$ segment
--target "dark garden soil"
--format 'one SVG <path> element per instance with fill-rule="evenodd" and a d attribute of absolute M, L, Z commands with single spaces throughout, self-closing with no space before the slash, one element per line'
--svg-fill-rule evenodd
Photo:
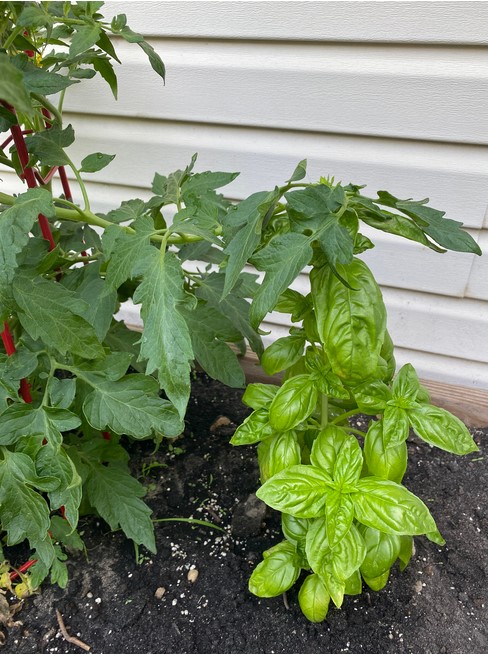
<path fill-rule="evenodd" d="M 81 653 L 82 649 L 62 639 L 54 610 L 59 609 L 70 632 L 92 647 L 93 654 L 292 654 L 343 653 L 485 654 L 488 650 L 488 518 L 485 511 L 488 492 L 488 429 L 474 432 L 482 451 L 460 458 L 413 441 L 409 442 L 410 462 L 405 484 L 424 499 L 433 513 L 448 544 L 442 548 L 422 538 L 416 538 L 416 554 L 403 574 L 396 567 L 385 590 L 346 598 L 342 610 L 330 609 L 326 622 L 317 625 L 307 622 L 298 609 L 296 590 L 289 591 L 287 608 L 282 597 L 261 600 L 248 593 L 247 580 L 262 551 L 281 539 L 276 514 L 264 513 L 252 495 L 259 484 L 254 447 L 234 448 L 227 443 L 233 430 L 248 412 L 240 403 L 240 394 L 203 377 L 195 381 L 185 434 L 169 453 L 165 443 L 154 457 L 149 442 L 134 447 L 134 473 L 139 476 L 145 463 L 147 475 L 143 478 L 149 490 L 147 499 L 157 517 L 192 517 L 212 521 L 226 531 L 174 522 L 156 525 L 158 552 L 155 556 L 141 551 L 142 563 L 136 564 L 133 546 L 119 533 L 110 534 L 97 519 L 83 519 L 81 526 L 90 557 L 78 556 L 70 565 L 71 580 L 65 590 L 46 585 L 41 593 L 25 601 L 17 617 L 24 625 L 9 629 L 2 653 Z M 190 570 L 198 570 L 198 578 L 193 583 L 187 579 Z M 232 422 L 225 424 L 214 423 L 221 415 Z M 146 467 L 155 460 L 168 467 Z"/>

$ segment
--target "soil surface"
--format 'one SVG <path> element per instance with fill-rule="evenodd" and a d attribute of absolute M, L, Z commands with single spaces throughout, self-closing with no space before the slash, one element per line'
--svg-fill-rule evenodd
<path fill-rule="evenodd" d="M 249 593 L 246 582 L 264 550 L 281 539 L 277 514 L 264 509 L 253 495 L 258 485 L 258 471 L 254 446 L 235 448 L 227 444 L 232 432 L 249 411 L 240 403 L 241 391 L 231 391 L 203 376 L 195 382 L 184 437 L 175 442 L 171 452 L 165 443 L 157 454 L 152 456 L 152 443 L 138 443 L 134 448 L 133 474 L 141 475 L 148 488 L 147 500 L 157 517 L 191 517 L 211 521 L 225 531 L 179 522 L 160 522 L 156 527 L 158 554 L 139 552 L 140 564 L 136 563 L 133 545 L 95 518 L 84 519 L 80 525 L 89 553 L 71 560 L 69 586 L 64 590 L 46 585 L 41 593 L 25 601 L 21 611 L 14 617 L 24 625 L 8 629 L 2 653 L 79 654 L 83 649 L 62 639 L 55 612 L 58 608 L 70 633 L 90 645 L 94 654 L 297 654 L 340 653 L 485 654 L 488 650 L 488 518 L 486 512 L 488 489 L 488 429 L 474 432 L 481 452 L 460 458 L 411 439 L 409 469 L 404 483 L 428 504 L 448 545 L 442 548 L 424 538 L 416 538 L 416 554 L 403 574 L 395 567 L 386 588 L 378 593 L 370 591 L 356 597 L 347 597 L 341 610 L 331 608 L 324 624 L 308 623 L 299 610 L 296 590 L 289 591 L 286 608 L 283 597 L 260 600 Z M 166 467 L 149 467 L 156 461 Z"/>

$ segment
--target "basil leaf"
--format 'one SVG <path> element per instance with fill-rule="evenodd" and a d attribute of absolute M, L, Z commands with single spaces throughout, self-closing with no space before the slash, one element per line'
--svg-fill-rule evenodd
<path fill-rule="evenodd" d="M 301 460 L 301 451 L 294 432 L 290 431 L 275 436 L 264 441 L 259 444 L 257 450 L 261 482 L 263 483 L 278 473 L 292 466 L 300 464 Z"/>
<path fill-rule="evenodd" d="M 394 447 L 406 441 L 409 433 L 409 416 L 405 410 L 396 406 L 389 406 L 384 409 L 383 424 L 383 441 L 386 447 Z"/>
<path fill-rule="evenodd" d="M 392 386 L 392 394 L 394 399 L 402 399 L 415 401 L 420 390 L 420 383 L 416 372 L 411 364 L 405 364 L 400 370 L 394 380 Z"/>
<path fill-rule="evenodd" d="M 366 554 L 360 569 L 363 576 L 371 579 L 381 576 L 390 569 L 400 554 L 401 544 L 401 537 L 399 536 L 384 533 L 371 527 L 367 527 L 360 530 L 364 540 L 366 548 Z"/>
<path fill-rule="evenodd" d="M 477 451 L 478 449 L 465 425 L 455 416 L 443 409 L 434 406 L 426 405 L 422 405 L 417 408 L 408 411 L 408 416 L 411 425 L 417 435 L 430 444 L 446 451 L 461 455 Z"/>
<path fill-rule="evenodd" d="M 351 494 L 355 508 L 355 517 L 360 523 L 390 534 L 397 534 L 418 535 L 436 531 L 436 525 L 428 509 L 422 501 L 412 493 L 402 486 L 393 482 L 371 477 L 358 480 L 357 491 Z"/>
<path fill-rule="evenodd" d="M 260 597 L 273 597 L 281 594 L 289 589 L 296 581 L 300 573 L 300 568 L 299 559 L 294 546 L 290 543 L 284 541 L 263 554 L 265 558 L 254 570 L 249 581 L 249 591 Z"/>
<path fill-rule="evenodd" d="M 234 433 L 230 442 L 233 445 L 243 445 L 252 444 L 273 436 L 274 433 L 269 423 L 269 415 L 267 409 L 257 409 L 249 416 L 243 422 Z"/>
<path fill-rule="evenodd" d="M 355 258 L 350 265 L 338 265 L 338 271 L 348 286 L 343 283 L 328 269 L 323 269 L 321 276 L 311 275 L 312 290 L 319 334 L 334 373 L 349 384 L 356 385 L 374 377 L 379 361 L 381 348 L 385 337 L 386 325 L 386 311 L 380 290 L 370 270 L 362 260 Z"/>
<path fill-rule="evenodd" d="M 255 384 L 249 384 L 246 389 L 242 398 L 242 402 L 248 406 L 254 409 L 268 408 L 276 394 L 279 388 L 278 386 L 271 384 L 253 383 Z"/>
<path fill-rule="evenodd" d="M 310 574 L 304 581 L 300 589 L 298 596 L 299 605 L 302 612 L 308 620 L 315 623 L 322 622 L 327 616 L 330 600 L 330 596 L 324 583 L 317 574 Z"/>
<path fill-rule="evenodd" d="M 353 394 L 360 411 L 370 415 L 375 415 L 384 411 L 388 401 L 392 398 L 391 392 L 387 385 L 379 379 L 356 386 L 353 390 Z"/>
<path fill-rule="evenodd" d="M 354 505 L 349 494 L 341 493 L 338 489 L 328 493 L 325 508 L 327 535 L 328 541 L 331 547 L 335 547 L 350 529 L 354 518 Z"/>
<path fill-rule="evenodd" d="M 357 595 L 361 594 L 362 590 L 362 580 L 360 571 L 356 570 L 345 582 L 345 594 L 350 595 Z"/>
<path fill-rule="evenodd" d="M 402 442 L 395 446 L 387 446 L 384 438 L 382 421 L 371 422 L 365 438 L 364 447 L 364 454 L 366 465 L 370 475 L 395 482 L 400 483 L 406 471 L 408 455 L 406 442 Z"/>
<path fill-rule="evenodd" d="M 311 466 L 303 465 L 295 465 L 277 474 L 266 482 L 256 493 L 257 497 L 273 508 L 300 518 L 310 518 L 315 517 L 323 513 L 326 497 L 327 485 L 331 483 L 331 479 L 325 472 Z"/>
<path fill-rule="evenodd" d="M 364 575 L 363 574 L 363 578 L 366 584 L 374 591 L 379 591 L 385 587 L 388 581 L 390 573 L 390 570 L 386 570 L 383 574 L 379 576 L 374 578 L 370 578 Z"/>
<path fill-rule="evenodd" d="M 341 484 L 350 484 L 354 485 L 360 474 L 362 466 L 362 454 L 359 446 L 355 438 L 349 435 L 341 428 L 335 425 L 329 424 L 325 429 L 320 432 L 315 440 L 312 448 L 310 460 L 313 465 L 326 471 L 334 480 Z"/>
<path fill-rule="evenodd" d="M 305 336 L 301 329 L 299 333 L 294 333 L 289 336 L 277 339 L 266 349 L 261 357 L 261 365 L 264 371 L 269 375 L 273 375 L 285 369 L 290 367 L 300 359 L 303 353 L 305 342 Z"/>
<path fill-rule="evenodd" d="M 298 375 L 286 381 L 285 381 L 275 396 L 270 406 L 269 413 L 271 426 L 278 431 L 287 431 L 292 429 L 309 417 L 314 410 L 318 399 L 318 393 L 316 388 L 311 380 L 309 375 Z"/>
<path fill-rule="evenodd" d="M 310 524 L 310 520 L 296 517 L 286 513 L 282 513 L 282 531 L 286 539 L 298 548 L 304 550 L 305 546 L 306 537 Z"/>

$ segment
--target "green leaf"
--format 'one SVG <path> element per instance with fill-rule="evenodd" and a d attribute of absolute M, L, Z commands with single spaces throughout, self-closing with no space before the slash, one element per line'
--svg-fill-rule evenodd
<path fill-rule="evenodd" d="M 107 58 L 97 57 L 92 62 L 93 67 L 101 76 L 108 84 L 110 88 L 115 99 L 117 99 L 118 91 L 118 87 L 117 78 L 114 71 L 113 67 L 111 63 Z"/>
<path fill-rule="evenodd" d="M 338 265 L 338 271 L 349 287 L 344 284 L 327 268 L 323 268 L 315 273 L 312 269 L 311 278 L 312 290 L 319 334 L 334 373 L 350 384 L 356 385 L 375 376 L 386 331 L 386 311 L 380 290 L 370 270 L 362 260 L 356 258 L 347 266 Z"/>
<path fill-rule="evenodd" d="M 206 320 L 207 312 L 205 305 L 198 304 L 195 310 L 183 311 L 184 317 L 190 331 L 191 341 L 195 358 L 207 374 L 228 386 L 234 388 L 243 388 L 245 384 L 245 375 L 235 352 L 222 340 L 218 337 L 211 323 Z"/>
<path fill-rule="evenodd" d="M 408 457 L 407 446 L 405 442 L 401 442 L 395 446 L 386 446 L 384 437 L 382 421 L 371 422 L 365 438 L 364 449 L 364 455 L 368 471 L 372 476 L 400 483 L 402 480 L 406 470 Z"/>
<path fill-rule="evenodd" d="M 297 518 L 286 513 L 283 513 L 281 517 L 282 519 L 282 530 L 285 538 L 299 549 L 304 551 L 306 535 L 311 522 L 307 519 Z"/>
<path fill-rule="evenodd" d="M 372 477 L 359 479 L 357 486 L 357 491 L 351 494 L 355 507 L 355 517 L 360 523 L 390 534 L 418 535 L 436 531 L 436 525 L 428 509 L 422 501 L 404 487 L 391 481 L 382 480 Z"/>
<path fill-rule="evenodd" d="M 327 537 L 330 547 L 335 547 L 338 543 L 347 533 L 350 529 L 354 518 L 354 505 L 349 495 L 338 490 L 328 492 L 325 510 L 326 519 Z"/>
<path fill-rule="evenodd" d="M 276 237 L 265 247 L 253 256 L 252 262 L 258 270 L 265 272 L 265 276 L 251 306 L 251 324 L 257 327 L 265 317 L 268 312 L 272 310 L 279 296 L 294 280 L 305 266 L 309 264 L 313 253 L 310 243 L 310 239 L 302 234 L 288 233 Z"/>
<path fill-rule="evenodd" d="M 222 294 L 222 299 L 226 297 L 235 285 L 242 270 L 260 242 L 263 220 L 271 206 L 272 207 L 279 197 L 277 190 L 270 192 L 262 192 L 256 193 L 229 210 L 224 222 L 224 237 L 227 245 L 223 252 L 229 256 L 225 270 L 225 282 Z"/>
<path fill-rule="evenodd" d="M 71 86 L 78 83 L 77 80 L 71 79 L 63 75 L 60 75 L 34 66 L 25 69 L 24 74 L 24 85 L 28 92 L 43 95 L 45 96 L 58 93 Z"/>
<path fill-rule="evenodd" d="M 286 380 L 276 394 L 270 406 L 269 413 L 270 424 L 276 431 L 287 431 L 294 428 L 309 417 L 316 407 L 318 396 L 317 389 L 311 381 L 309 375 L 298 375 Z"/>
<path fill-rule="evenodd" d="M 420 390 L 420 383 L 416 372 L 411 364 L 405 364 L 400 370 L 394 380 L 392 386 L 392 395 L 394 399 L 399 400 L 415 401 Z M 404 407 L 408 409 L 408 405 Z"/>
<path fill-rule="evenodd" d="M 144 324 L 144 331 L 140 341 L 141 347 L 140 360 L 147 359 L 146 374 L 150 375 L 157 370 L 160 384 L 171 401 L 177 408 L 181 418 L 184 416 L 190 392 L 190 363 L 194 358 L 188 324 L 177 308 L 188 298 L 184 289 L 184 278 L 180 263 L 175 255 L 169 251 L 165 253 L 152 248 L 147 254 L 139 269 L 144 273 L 143 280 L 133 297 L 136 304 L 142 302 L 141 313 Z"/>
<path fill-rule="evenodd" d="M 296 581 L 300 573 L 300 568 L 299 559 L 295 549 L 292 544 L 285 541 L 275 546 L 263 554 L 265 558 L 254 570 L 249 581 L 249 590 L 255 595 L 262 597 L 273 597 L 281 594 L 291 588 Z"/>
<path fill-rule="evenodd" d="M 353 237 L 347 227 L 343 224 L 342 219 L 333 213 L 341 206 L 345 194 L 340 187 L 332 189 L 325 185 L 317 186 L 310 186 L 304 189 L 285 194 L 287 201 L 287 211 L 294 224 L 293 231 L 314 230 L 316 238 L 331 267 L 335 270 L 337 263 L 348 264 L 352 262 L 354 245 Z M 357 224 L 354 230 L 357 231 Z"/>
<path fill-rule="evenodd" d="M 99 171 L 107 166 L 115 157 L 115 155 L 109 155 L 98 152 L 87 156 L 82 160 L 81 165 L 80 172 L 93 173 Z"/>
<path fill-rule="evenodd" d="M 298 595 L 298 599 L 301 610 L 305 617 L 312 622 L 317 623 L 322 622 L 327 616 L 330 600 L 330 596 L 324 583 L 318 574 L 311 574 L 305 578 Z"/>
<path fill-rule="evenodd" d="M 156 552 L 153 527 L 151 519 L 152 510 L 139 498 L 145 496 L 145 489 L 139 482 L 122 469 L 111 465 L 107 466 L 94 462 L 90 462 L 88 476 L 85 483 L 87 498 L 90 503 L 113 530 L 120 527 L 128 538 L 132 539 L 135 543 L 143 545 L 152 552 Z"/>
<path fill-rule="evenodd" d="M 254 383 L 248 385 L 242 398 L 242 402 L 253 409 L 262 409 L 260 408 L 268 409 L 273 399 L 278 391 L 279 387 L 273 384 Z"/>
<path fill-rule="evenodd" d="M 188 196 L 193 195 L 198 197 L 204 194 L 209 190 L 214 190 L 227 185 L 233 181 L 240 173 L 214 172 L 207 171 L 205 172 L 192 174 L 181 186 L 181 192 L 183 196 Z"/>
<path fill-rule="evenodd" d="M 107 228 L 102 239 L 105 256 L 110 258 L 106 274 L 106 282 L 111 288 L 116 289 L 125 281 L 135 275 L 135 269 L 141 267 L 141 260 L 152 258 L 157 254 L 157 249 L 149 249 L 150 239 L 155 230 L 152 219 L 148 216 L 140 216 L 131 225 L 136 233 L 128 233 L 114 225 Z"/>
<path fill-rule="evenodd" d="M 304 159 L 299 162 L 291 176 L 287 181 L 289 183 L 297 182 L 304 178 L 306 174 L 307 165 L 307 161 L 308 160 Z"/>
<path fill-rule="evenodd" d="M 0 214 L 0 318 L 5 318 L 11 302 L 11 286 L 17 267 L 17 256 L 29 242 L 29 233 L 32 229 L 40 212 L 49 217 L 53 216 L 54 210 L 51 194 L 44 188 L 31 189 L 17 197 L 12 207 Z"/>
<path fill-rule="evenodd" d="M 310 374 L 313 381 L 320 393 L 324 395 L 330 396 L 335 398 L 349 400 L 350 396 L 349 391 L 344 387 L 340 378 L 332 372 L 330 364 L 327 360 L 324 352 L 309 347 L 306 351 L 305 358 L 305 365 Z"/>
<path fill-rule="evenodd" d="M 387 447 L 395 447 L 408 439 L 409 429 L 409 421 L 407 413 L 403 408 L 388 405 L 385 409 L 383 417 L 383 441 Z"/>
<path fill-rule="evenodd" d="M 148 57 L 150 64 L 153 69 L 164 81 L 165 79 L 165 67 L 163 61 L 150 44 L 143 40 L 143 41 L 138 42 L 139 47 L 143 50 Z"/>
<path fill-rule="evenodd" d="M 73 462 L 63 448 L 56 450 L 49 442 L 40 448 L 35 463 L 37 472 L 42 476 L 48 477 L 52 477 L 59 480 L 59 486 L 48 493 L 51 511 L 64 507 L 64 516 L 70 525 L 72 529 L 75 529 L 78 522 L 78 512 L 82 497 L 82 481 Z"/>
<path fill-rule="evenodd" d="M 6 445 L 16 443 L 22 436 L 38 436 L 40 443 L 44 438 L 57 451 L 61 445 L 62 439 L 61 432 L 76 429 L 81 423 L 80 417 L 69 411 L 52 407 L 42 406 L 35 408 L 30 404 L 15 403 L 9 406 L 7 410 L 0 416 L 0 428 L 2 432 L 0 438 L 0 445 Z"/>
<path fill-rule="evenodd" d="M 302 356 L 305 344 L 305 336 L 302 330 L 297 333 L 293 333 L 286 337 L 280 338 L 273 342 L 264 352 L 261 358 L 260 362 L 263 369 L 268 375 L 273 375 L 291 366 L 299 360 Z"/>
<path fill-rule="evenodd" d="M 289 431 L 282 434 L 278 434 L 261 442 L 258 446 L 257 451 L 260 470 L 260 477 L 262 484 L 278 473 L 290 467 L 301 463 L 301 450 L 294 432 Z"/>
<path fill-rule="evenodd" d="M 25 27 L 47 27 L 53 24 L 53 17 L 46 11 L 44 7 L 36 5 L 27 5 L 24 6 L 20 15 L 17 20 L 17 25 Z"/>
<path fill-rule="evenodd" d="M 360 595 L 362 592 L 362 581 L 360 572 L 357 569 L 345 582 L 345 594 L 350 595 Z"/>
<path fill-rule="evenodd" d="M 230 442 L 233 445 L 242 445 L 253 444 L 262 440 L 272 437 L 274 433 L 269 423 L 269 415 L 267 409 L 259 408 L 245 419 L 243 423 L 236 430 Z"/>
<path fill-rule="evenodd" d="M 362 575 L 365 582 L 372 590 L 376 592 L 381 590 L 385 587 L 387 583 L 389 578 L 390 570 L 388 570 L 378 577 L 372 578 Z"/>
<path fill-rule="evenodd" d="M 257 497 L 273 508 L 300 518 L 313 518 L 323 513 L 328 486 L 331 482 L 331 478 L 323 471 L 312 466 L 302 465 L 297 465 L 286 469 L 269 479 L 256 493 Z"/>
<path fill-rule="evenodd" d="M 274 308 L 274 311 L 282 313 L 287 313 L 291 314 L 291 322 L 300 322 L 312 308 L 311 297 L 310 295 L 304 296 L 300 293 L 292 289 L 286 289 L 279 297 L 277 303 Z"/>
<path fill-rule="evenodd" d="M 366 546 L 366 555 L 360 569 L 364 577 L 372 579 L 381 576 L 390 569 L 400 554 L 401 540 L 399 536 L 385 533 L 370 527 L 360 529 Z"/>
<path fill-rule="evenodd" d="M 481 251 L 478 245 L 470 235 L 465 231 L 461 229 L 463 223 L 449 219 L 444 218 L 445 212 L 426 206 L 427 200 L 419 201 L 405 200 L 401 200 L 384 191 L 378 191 L 379 202 L 384 205 L 393 207 L 398 209 L 414 220 L 421 228 L 424 232 L 440 245 L 450 250 L 462 252 L 469 252 L 481 255 Z"/>
<path fill-rule="evenodd" d="M 65 154 L 64 149 L 72 144 L 75 138 L 74 131 L 70 124 L 63 130 L 58 127 L 53 127 L 26 137 L 25 142 L 29 153 L 35 155 L 42 165 L 53 166 L 60 166 L 69 164 L 69 157 Z"/>
<path fill-rule="evenodd" d="M 181 433 L 183 426 L 175 409 L 169 401 L 159 398 L 159 387 L 156 381 L 152 378 L 137 374 L 130 374 L 114 382 L 92 374 L 87 381 L 94 389 L 86 398 L 83 404 L 83 411 L 88 421 L 95 429 L 102 430 L 108 428 L 118 434 L 126 434 L 135 438 L 142 439 L 151 436 L 153 432 L 170 437 L 176 436 Z M 85 373 L 73 370 L 83 378 L 87 378 Z"/>
<path fill-rule="evenodd" d="M 33 116 L 33 108 L 29 94 L 23 83 L 23 74 L 10 62 L 8 57 L 4 54 L 0 54 L 0 98 L 14 107 L 16 111 L 24 113 L 29 116 Z"/>
<path fill-rule="evenodd" d="M 355 438 L 349 435 L 341 428 L 330 423 L 326 428 L 322 430 L 314 441 L 310 457 L 311 464 L 327 472 L 333 478 L 337 477 L 337 481 L 349 479 L 348 483 L 354 484 L 359 477 L 362 465 L 362 455 L 358 444 Z M 348 460 L 352 466 L 350 470 L 348 468 Z"/>
<path fill-rule="evenodd" d="M 239 296 L 239 287 L 236 287 L 235 292 L 221 300 L 224 286 L 224 275 L 219 273 L 212 273 L 200 283 L 195 293 L 197 297 L 204 300 L 212 307 L 221 313 L 249 342 L 254 352 L 261 356 L 263 349 L 262 341 L 260 337 L 249 321 L 249 315 L 250 305 L 245 299 Z"/>
<path fill-rule="evenodd" d="M 478 448 L 465 425 L 458 418 L 442 408 L 428 405 L 419 405 L 418 408 L 412 409 L 408 411 L 408 418 L 416 434 L 421 438 L 430 444 L 444 450 L 460 455 L 478 451 Z"/>
<path fill-rule="evenodd" d="M 360 568 L 366 554 L 366 548 L 361 534 L 353 523 L 350 528 L 334 547 L 331 548 L 330 561 L 331 568 L 334 575 L 339 581 L 344 582 L 351 577 L 354 572 Z"/>
<path fill-rule="evenodd" d="M 353 390 L 353 394 L 359 410 L 364 413 L 371 415 L 375 415 L 384 412 L 388 401 L 392 398 L 392 393 L 386 384 L 380 380 L 376 380 L 366 382 L 357 386 Z"/>
<path fill-rule="evenodd" d="M 59 483 L 54 479 L 47 477 L 39 477 L 36 473 L 32 459 L 24 453 L 12 452 L 3 449 L 4 458 L 0 462 L 0 516 L 2 527 L 7 533 L 7 546 L 15 545 L 27 539 L 32 549 L 36 548 L 43 557 L 42 562 L 49 567 L 55 553 L 48 548 L 44 546 L 44 542 L 49 540 L 48 531 L 50 524 L 49 509 L 47 503 L 36 489 L 42 491 L 51 490 Z"/>
<path fill-rule="evenodd" d="M 69 56 L 74 57 L 88 50 L 97 43 L 100 37 L 101 29 L 98 25 L 92 23 L 91 25 L 75 26 L 76 31 L 72 38 L 69 50 Z"/>
<path fill-rule="evenodd" d="M 14 280 L 13 287 L 14 298 L 17 305 L 19 318 L 23 327 L 33 339 L 40 339 L 49 346 L 55 348 L 63 354 L 72 353 L 88 359 L 103 358 L 104 350 L 97 337 L 94 328 L 82 317 L 90 313 L 89 305 L 74 293 L 67 290 L 60 284 L 53 280 L 49 281 L 40 277 L 32 279 L 24 275 L 17 275 Z"/>

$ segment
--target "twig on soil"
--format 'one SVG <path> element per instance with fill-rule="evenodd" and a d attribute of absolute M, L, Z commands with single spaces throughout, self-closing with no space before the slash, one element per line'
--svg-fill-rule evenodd
<path fill-rule="evenodd" d="M 63 618 L 59 610 L 56 608 L 56 614 L 60 630 L 63 637 L 66 641 L 79 647 L 85 651 L 90 651 L 90 646 L 75 637 L 70 635 L 67 631 Z"/>
<path fill-rule="evenodd" d="M 290 610 L 290 607 L 287 599 L 287 595 L 286 592 L 283 592 L 282 596 L 283 598 L 284 605 L 286 609 L 286 610 Z"/>
<path fill-rule="evenodd" d="M 208 513 L 219 523 L 223 522 L 222 521 L 219 515 L 210 507 L 206 505 L 205 504 L 202 508 Z"/>

